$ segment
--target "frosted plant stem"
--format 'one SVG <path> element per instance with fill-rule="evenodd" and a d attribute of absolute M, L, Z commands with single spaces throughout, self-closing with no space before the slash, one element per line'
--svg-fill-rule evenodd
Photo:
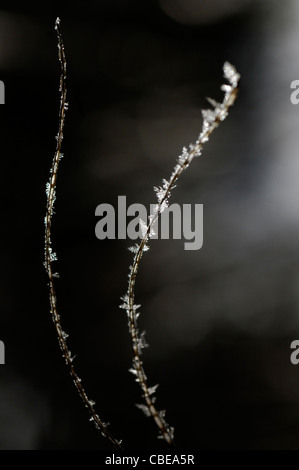
<path fill-rule="evenodd" d="M 50 173 L 50 179 L 46 186 L 47 202 L 47 210 L 45 218 L 45 266 L 49 279 L 49 285 L 50 309 L 57 334 L 59 345 L 68 368 L 74 383 L 83 402 L 90 414 L 90 421 L 94 422 L 95 426 L 118 450 L 122 449 L 121 442 L 114 438 L 107 427 L 108 425 L 100 419 L 94 408 L 95 402 L 89 399 L 83 387 L 80 379 L 74 367 L 73 361 L 75 356 L 72 355 L 66 341 L 68 335 L 63 331 L 60 316 L 57 309 L 57 299 L 55 290 L 54 279 L 59 277 L 58 273 L 54 272 L 52 268 L 52 263 L 57 260 L 56 254 L 52 252 L 51 241 L 51 233 L 52 217 L 54 213 L 55 193 L 59 162 L 63 155 L 61 151 L 65 118 L 65 113 L 68 107 L 66 100 L 66 61 L 63 42 L 60 27 L 60 19 L 56 18 L 55 29 L 57 33 L 59 61 L 61 69 L 60 84 L 60 93 L 59 124 L 58 133 L 56 137 L 57 143 Z"/>
<path fill-rule="evenodd" d="M 238 86 L 240 76 L 237 72 L 234 66 L 227 62 L 223 65 L 224 76 L 229 83 L 221 86 L 221 88 L 224 93 L 223 103 L 219 103 L 209 97 L 208 100 L 214 109 L 202 110 L 203 120 L 202 130 L 195 144 L 190 144 L 188 149 L 184 147 L 182 153 L 179 157 L 169 180 L 162 179 L 162 186 L 154 187 L 158 201 L 152 214 L 150 215 L 148 224 L 140 219 L 140 225 L 142 236 L 140 244 L 129 248 L 134 254 L 133 264 L 130 267 L 127 294 L 122 297 L 123 303 L 120 307 L 126 310 L 128 319 L 128 325 L 130 334 L 133 353 L 133 365 L 129 372 L 133 373 L 142 390 L 142 394 L 145 404 L 137 405 L 147 416 L 152 416 L 158 427 L 159 431 L 159 438 L 165 439 L 167 443 L 172 444 L 174 437 L 174 428 L 170 427 L 165 420 L 165 411 L 158 411 L 154 404 L 156 400 L 155 393 L 157 386 L 149 387 L 141 358 L 143 348 L 147 346 L 144 340 L 144 332 L 139 334 L 137 322 L 139 314 L 138 310 L 141 305 L 135 305 L 135 286 L 138 269 L 144 252 L 149 249 L 148 244 L 150 237 L 154 234 L 153 227 L 159 216 L 169 206 L 169 198 L 171 194 L 171 190 L 174 189 L 177 181 L 190 164 L 194 157 L 200 156 L 204 144 L 208 141 L 211 134 L 226 117 L 229 109 L 233 104 L 237 96 Z"/>

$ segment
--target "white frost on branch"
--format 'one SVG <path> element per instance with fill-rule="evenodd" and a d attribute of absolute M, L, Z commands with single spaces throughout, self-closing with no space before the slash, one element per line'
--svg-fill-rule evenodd
<path fill-rule="evenodd" d="M 156 399 L 155 394 L 157 386 L 148 388 L 147 379 L 141 359 L 142 350 L 144 346 L 142 337 L 139 333 L 137 322 L 138 316 L 134 303 L 135 297 L 135 286 L 136 278 L 141 259 L 146 248 L 149 240 L 154 233 L 153 227 L 159 216 L 168 206 L 171 192 L 176 186 L 176 182 L 182 174 L 189 166 L 193 159 L 201 155 L 204 144 L 208 141 L 211 134 L 227 116 L 230 106 L 232 106 L 237 96 L 237 90 L 240 77 L 234 66 L 225 61 L 223 68 L 224 76 L 229 84 L 222 85 L 221 89 L 224 93 L 224 97 L 221 104 L 211 98 L 206 99 L 213 108 L 202 110 L 203 123 L 201 131 L 195 143 L 183 148 L 181 155 L 177 158 L 177 162 L 169 179 L 162 179 L 162 185 L 154 188 L 158 202 L 155 206 L 153 211 L 149 217 L 148 226 L 144 221 L 140 220 L 140 227 L 142 238 L 139 245 L 130 248 L 134 255 L 133 263 L 129 269 L 129 278 L 128 287 L 126 295 L 121 298 L 124 303 L 119 306 L 126 310 L 133 354 L 133 366 L 129 371 L 135 375 L 135 379 L 140 385 L 145 404 L 137 405 L 147 415 L 151 415 L 155 421 L 159 429 L 159 438 L 165 439 L 167 443 L 171 444 L 173 442 L 174 428 L 168 425 L 165 419 L 165 410 L 157 411 L 154 405 Z"/>
<path fill-rule="evenodd" d="M 59 277 L 58 272 L 52 272 L 52 263 L 57 260 L 57 254 L 52 250 L 51 241 L 51 236 L 52 220 L 54 213 L 55 194 L 59 163 L 63 155 L 61 151 L 61 146 L 63 138 L 63 133 L 65 118 L 65 113 L 68 108 L 68 104 L 66 101 L 67 90 L 66 89 L 66 61 L 60 26 L 60 19 L 56 18 L 55 29 L 57 33 L 59 62 L 61 70 L 59 91 L 60 89 L 60 101 L 58 125 L 59 130 L 56 136 L 56 148 L 50 171 L 50 178 L 46 185 L 47 206 L 46 215 L 44 219 L 45 227 L 45 260 L 44 264 L 49 278 L 49 287 L 50 309 L 55 327 L 60 347 L 71 376 L 79 394 L 90 414 L 90 421 L 94 422 L 95 426 L 105 437 L 109 439 L 116 449 L 121 450 L 120 441 L 114 438 L 105 424 L 94 410 L 95 401 L 89 399 L 81 383 L 81 379 L 75 370 L 73 362 L 76 356 L 73 356 L 67 344 L 68 334 L 63 330 L 59 313 L 57 307 L 57 300 L 54 279 Z"/>

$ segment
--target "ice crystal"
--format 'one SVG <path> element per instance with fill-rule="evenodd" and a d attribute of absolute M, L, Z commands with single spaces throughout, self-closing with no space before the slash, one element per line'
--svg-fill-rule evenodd
<path fill-rule="evenodd" d="M 230 85 L 224 84 L 221 86 L 221 90 L 225 92 L 226 93 L 230 93 L 232 89 L 232 87 Z"/>
<path fill-rule="evenodd" d="M 219 108 L 221 105 L 220 103 L 213 99 L 209 97 L 206 98 L 209 103 L 215 108 Z"/>
<path fill-rule="evenodd" d="M 49 195 L 51 186 L 49 182 L 47 182 L 46 185 L 46 193 L 48 199 L 49 197 Z"/>
<path fill-rule="evenodd" d="M 122 295 L 121 300 L 124 302 L 118 307 L 126 310 L 130 309 L 129 308 L 129 296 L 127 294 L 123 296 Z"/>
<path fill-rule="evenodd" d="M 73 362 L 77 355 L 76 353 L 73 357 L 72 355 L 70 349 L 68 352 L 68 356 L 71 363 Z"/>
<path fill-rule="evenodd" d="M 166 191 L 163 187 L 162 189 L 159 185 L 159 187 L 155 187 L 153 188 L 156 193 L 157 198 L 159 203 L 160 203 L 165 196 L 166 195 Z"/>
<path fill-rule="evenodd" d="M 171 440 L 172 442 L 174 438 L 174 427 L 167 427 L 167 432 Z M 165 439 L 164 434 L 162 434 L 161 431 L 157 437 L 159 439 Z"/>
<path fill-rule="evenodd" d="M 171 426 L 168 428 L 168 432 L 172 440 L 174 439 L 174 434 L 175 428 Z"/>
<path fill-rule="evenodd" d="M 153 395 L 156 391 L 159 386 L 159 384 L 157 384 L 153 386 L 148 388 L 148 391 L 149 395 Z"/>
<path fill-rule="evenodd" d="M 140 355 L 142 354 L 142 350 L 148 347 L 148 345 L 143 336 L 139 337 L 136 341 L 136 342 L 139 354 Z M 138 318 L 137 316 L 136 320 Z"/>
<path fill-rule="evenodd" d="M 161 214 L 165 209 L 167 209 L 168 208 L 169 204 L 167 199 L 165 199 L 162 203 L 159 210 Z"/>
<path fill-rule="evenodd" d="M 146 333 L 147 332 L 143 331 L 140 336 L 139 341 L 138 343 L 141 348 L 144 349 L 150 346 L 148 344 L 145 337 Z"/>
<path fill-rule="evenodd" d="M 59 25 L 60 25 L 61 20 L 59 19 L 61 18 L 57 17 L 55 23 L 55 30 L 57 30 Z"/>
<path fill-rule="evenodd" d="M 209 124 L 214 122 L 216 118 L 216 115 L 214 111 L 210 109 L 205 109 L 201 111 L 203 112 L 202 113 L 204 120 L 206 120 Z"/>
<path fill-rule="evenodd" d="M 233 65 L 226 61 L 224 64 L 223 69 L 224 73 L 224 77 L 230 82 L 233 87 L 235 87 L 237 86 L 240 79 L 240 75 L 236 70 L 236 69 Z"/>
<path fill-rule="evenodd" d="M 152 225 L 150 227 L 149 236 L 150 238 L 155 236 L 156 234 L 156 233 Z"/>
<path fill-rule="evenodd" d="M 139 249 L 139 245 L 137 244 L 136 244 L 133 246 L 128 247 L 128 250 L 134 253 L 137 253 Z"/>
<path fill-rule="evenodd" d="M 56 261 L 58 260 L 57 255 L 55 252 L 51 252 L 50 255 L 50 260 L 51 262 Z"/>
<path fill-rule="evenodd" d="M 136 369 L 135 368 L 131 368 L 130 367 L 129 372 L 136 376 L 138 375 L 138 373 Z"/>
<path fill-rule="evenodd" d="M 143 239 L 146 235 L 147 231 L 148 228 L 146 223 L 145 223 L 140 217 L 139 222 L 141 232 Z"/>
<path fill-rule="evenodd" d="M 201 155 L 204 144 L 209 141 L 210 135 L 227 116 L 229 108 L 235 101 L 237 94 L 237 88 L 240 77 L 234 66 L 226 61 L 223 68 L 224 76 L 228 82 L 220 88 L 224 91 L 224 96 L 222 104 L 211 98 L 206 99 L 213 108 L 201 110 L 203 119 L 201 132 L 193 145 L 192 143 L 187 147 L 183 147 L 181 155 L 178 156 L 177 161 L 171 174 L 169 180 L 162 178 L 162 185 L 153 187 L 158 202 L 151 210 L 148 226 L 143 220 L 140 220 L 140 232 L 143 238 L 140 244 L 129 248 L 134 253 L 133 266 L 130 266 L 128 275 L 129 279 L 127 294 L 122 298 L 123 303 L 120 307 L 126 309 L 128 318 L 128 323 L 134 355 L 133 366 L 129 371 L 135 376 L 135 380 L 140 383 L 143 395 L 146 400 L 151 396 L 151 413 L 154 417 L 160 431 L 159 438 L 165 439 L 169 443 L 173 442 L 174 429 L 165 423 L 165 410 L 157 411 L 153 405 L 155 399 L 154 395 L 158 386 L 147 387 L 147 379 L 142 364 L 141 359 L 142 349 L 147 346 L 144 336 L 144 331 L 140 336 L 137 324 L 137 320 L 139 312 L 136 311 L 134 303 L 135 295 L 135 287 L 136 277 L 142 255 L 143 245 L 154 235 L 154 231 L 153 227 L 158 219 L 159 215 L 168 207 L 171 192 L 176 186 L 176 182 L 188 167 L 194 158 Z M 136 405 L 148 415 L 149 411 L 149 407 L 145 405 Z M 157 413 L 159 418 L 154 414 Z"/>

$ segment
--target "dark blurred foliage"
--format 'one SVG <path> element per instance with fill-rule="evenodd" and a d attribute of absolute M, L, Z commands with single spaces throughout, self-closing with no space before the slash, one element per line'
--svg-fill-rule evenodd
<path fill-rule="evenodd" d="M 144 360 L 150 384 L 159 383 L 157 407 L 167 409 L 167 421 L 175 426 L 178 449 L 299 449 L 299 370 L 290 363 L 290 342 L 299 337 L 298 154 L 298 109 L 290 103 L 290 83 L 299 77 L 298 53 L 299 15 L 296 1 L 183 1 L 83 1 L 79 2 L 23 3 L 0 8 L 0 78 L 6 85 L 6 104 L 1 106 L 1 161 L 2 189 L 1 258 L 2 262 L 0 336 L 6 347 L 6 366 L 0 366 L 0 449 L 112 449 L 91 424 L 66 371 L 49 313 L 47 279 L 43 266 L 45 191 L 57 130 L 59 69 L 54 21 L 60 15 L 68 64 L 68 110 L 63 147 L 64 157 L 59 174 L 52 244 L 58 255 L 57 269 L 61 276 L 57 283 L 58 305 L 71 350 L 79 355 L 74 362 L 91 398 L 97 402 L 97 410 L 128 449 L 166 449 L 166 444 L 156 439 L 157 429 L 134 405 L 141 401 L 139 390 L 128 370 L 132 363 L 125 313 L 117 308 L 125 291 L 131 255 L 127 249 L 130 240 L 97 240 L 94 234 L 96 205 L 105 202 L 116 205 L 118 195 L 127 195 L 127 205 L 137 202 L 147 205 L 155 202 L 152 187 L 169 176 L 182 147 L 196 140 L 202 124 L 200 109 L 206 107 L 205 96 L 221 99 L 222 65 L 228 59 L 242 75 L 240 95 L 227 120 L 218 128 L 199 159 L 195 160 L 174 191 L 171 202 L 204 204 L 204 246 L 198 251 L 184 251 L 183 240 L 154 240 L 142 263 L 136 288 L 137 302 L 142 304 L 140 327 L 146 330 L 150 348 L 145 351 Z"/>

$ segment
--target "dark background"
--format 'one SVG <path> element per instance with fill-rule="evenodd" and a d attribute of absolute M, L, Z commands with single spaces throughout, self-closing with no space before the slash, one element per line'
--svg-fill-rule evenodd
<path fill-rule="evenodd" d="M 157 407 L 167 409 L 166 420 L 175 427 L 177 449 L 299 449 L 299 369 L 290 362 L 290 343 L 299 337 L 299 293 L 298 138 L 299 108 L 290 103 L 290 82 L 299 78 L 299 13 L 297 1 L 240 1 L 162 0 L 142 2 L 136 0 L 88 1 L 72 3 L 56 2 L 0 8 L 0 78 L 6 85 L 6 104 L 1 106 L 1 299 L 0 338 L 6 346 L 6 364 L 0 367 L 0 449 L 113 449 L 93 427 L 68 374 L 59 349 L 49 311 L 47 278 L 43 265 L 45 187 L 55 146 L 59 100 L 59 70 L 54 22 L 60 15 L 68 65 L 68 110 L 57 189 L 56 215 L 53 224 L 53 247 L 58 255 L 57 269 L 62 277 L 57 282 L 58 306 L 72 352 L 79 354 L 74 362 L 90 398 L 97 402 L 97 411 L 128 449 L 167 449 L 167 444 L 157 440 L 157 427 L 133 405 L 141 402 L 139 389 L 128 370 L 131 365 L 131 352 L 125 312 L 117 308 L 125 291 L 131 254 L 127 249 L 130 240 L 98 240 L 95 236 L 95 207 L 104 202 L 116 205 L 118 195 L 127 195 L 127 205 L 137 202 L 147 205 L 156 201 L 152 188 L 168 177 L 183 146 L 195 141 L 202 127 L 201 108 L 206 107 L 206 95 L 221 100 L 222 66 L 226 59 L 235 65 L 242 76 L 239 97 L 227 120 L 216 130 L 200 159 L 196 159 L 177 185 L 170 202 L 204 205 L 204 244 L 200 251 L 184 251 L 183 240 L 154 240 L 142 263 L 136 287 L 136 302 L 143 304 L 139 327 L 146 330 L 149 347 L 143 355 L 150 386 L 159 383 Z"/>

